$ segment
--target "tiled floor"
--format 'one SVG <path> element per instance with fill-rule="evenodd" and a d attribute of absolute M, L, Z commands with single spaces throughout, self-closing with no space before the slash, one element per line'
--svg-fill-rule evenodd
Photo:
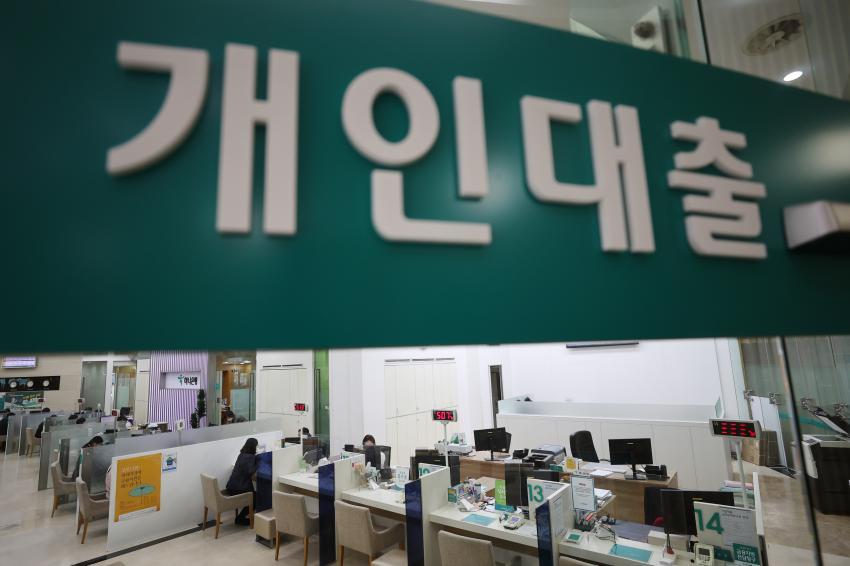
<path fill-rule="evenodd" d="M 61 506 L 54 518 L 50 518 L 52 490 L 36 491 L 38 458 L 0 457 L 0 565 L 66 566 L 105 555 L 107 524 L 105 520 L 96 521 L 90 526 L 88 543 L 81 545 L 75 533 L 75 504 Z M 154 563 L 208 566 L 242 564 L 275 564 L 273 551 L 254 542 L 254 532 L 229 521 L 223 525 L 218 540 L 213 539 L 213 529 L 195 533 L 101 562 L 107 565 L 122 563 L 126 566 L 146 566 Z M 769 470 L 760 469 L 766 536 L 771 566 L 801 566 L 813 563 L 810 537 L 805 529 L 799 529 L 806 521 L 800 484 L 795 480 Z M 850 566 L 850 517 L 819 515 L 827 566 Z M 299 541 L 289 541 L 282 546 L 279 564 L 283 566 L 300 566 L 303 562 L 303 547 Z M 318 565 L 318 542 L 315 536 L 311 541 L 309 564 Z M 366 558 L 351 551 L 345 563 L 354 566 L 366 564 Z"/>
<path fill-rule="evenodd" d="M 57 511 L 54 518 L 50 517 L 52 505 L 52 490 L 37 491 L 38 467 L 39 457 L 0 456 L 0 565 L 24 565 L 67 566 L 105 553 L 107 525 L 105 520 L 95 521 L 90 525 L 86 545 L 80 545 L 80 537 L 76 536 L 75 512 L 77 507 L 73 503 L 61 506 Z"/>

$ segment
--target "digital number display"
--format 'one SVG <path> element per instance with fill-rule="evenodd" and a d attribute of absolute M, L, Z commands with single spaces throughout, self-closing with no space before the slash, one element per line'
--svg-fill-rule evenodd
<path fill-rule="evenodd" d="M 304 403 L 294 403 L 294 411 L 297 412 L 306 412 L 307 410 L 307 405 Z"/>
<path fill-rule="evenodd" d="M 716 436 L 757 439 L 758 435 L 758 429 L 755 421 L 719 420 L 711 420 L 712 434 Z"/>
<path fill-rule="evenodd" d="M 457 416 L 456 411 L 452 410 L 432 410 L 432 420 L 436 421 L 447 422 L 456 422 Z"/>

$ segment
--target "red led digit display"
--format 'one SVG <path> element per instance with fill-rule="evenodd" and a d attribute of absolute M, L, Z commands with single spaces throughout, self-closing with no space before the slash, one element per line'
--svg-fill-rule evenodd
<path fill-rule="evenodd" d="M 432 410 L 432 420 L 436 421 L 451 422 L 456 422 L 456 412 L 453 410 Z"/>
<path fill-rule="evenodd" d="M 741 438 L 750 438 L 754 439 L 758 437 L 758 429 L 755 421 L 718 420 L 711 420 L 712 434 L 718 436 Z"/>
<path fill-rule="evenodd" d="M 295 403 L 294 406 L 294 411 L 297 412 L 306 412 L 307 410 L 307 405 L 304 403 Z"/>

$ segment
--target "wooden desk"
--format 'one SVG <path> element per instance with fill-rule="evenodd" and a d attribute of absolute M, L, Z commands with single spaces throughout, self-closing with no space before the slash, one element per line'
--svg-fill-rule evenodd
<path fill-rule="evenodd" d="M 677 472 L 669 472 L 668 480 L 626 480 L 623 473 L 614 473 L 606 477 L 594 477 L 594 487 L 602 489 L 608 489 L 616 495 L 616 499 L 607 506 L 606 512 L 617 519 L 644 524 L 644 491 L 646 487 L 674 488 L 678 487 Z M 569 478 L 569 473 L 561 477 Z"/>
<path fill-rule="evenodd" d="M 479 452 L 471 456 L 463 456 L 459 457 L 460 467 L 460 479 L 463 481 L 470 477 L 474 478 L 487 477 L 505 480 L 505 462 L 508 460 L 492 461 L 488 461 L 491 453 L 487 452 Z"/>

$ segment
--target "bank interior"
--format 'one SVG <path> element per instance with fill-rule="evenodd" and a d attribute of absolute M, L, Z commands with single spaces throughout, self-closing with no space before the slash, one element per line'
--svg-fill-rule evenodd
<path fill-rule="evenodd" d="M 809 336 L 438 346 L 297 351 L 148 351 L 4 354 L 0 379 L 0 564 L 313 564 L 411 564 L 430 566 L 510 564 L 689 564 L 712 552 L 715 564 L 850 565 L 850 336 Z M 572 0 L 568 11 L 558 2 L 478 2 L 434 0 L 702 62 L 850 100 L 850 54 L 844 41 L 850 20 L 844 0 L 608 0 Z M 257 439 L 256 498 L 222 494 L 248 438 Z M 234 514 L 250 503 L 249 526 L 234 524 Z"/>
<path fill-rule="evenodd" d="M 23 354 L 3 357 L 0 386 L 4 411 L 0 484 L 0 552 L 20 564 L 148 564 L 161 558 L 209 564 L 230 562 L 312 564 L 490 564 L 662 564 L 668 544 L 680 565 L 706 545 L 718 556 L 747 547 L 760 553 L 762 564 L 809 564 L 820 551 L 825 564 L 846 564 L 850 558 L 850 444 L 847 403 L 850 398 L 850 336 L 732 338 L 292 351 L 163 351 L 81 354 Z M 250 527 L 234 524 L 235 511 L 252 498 L 220 496 L 248 437 L 258 442 Z"/>

